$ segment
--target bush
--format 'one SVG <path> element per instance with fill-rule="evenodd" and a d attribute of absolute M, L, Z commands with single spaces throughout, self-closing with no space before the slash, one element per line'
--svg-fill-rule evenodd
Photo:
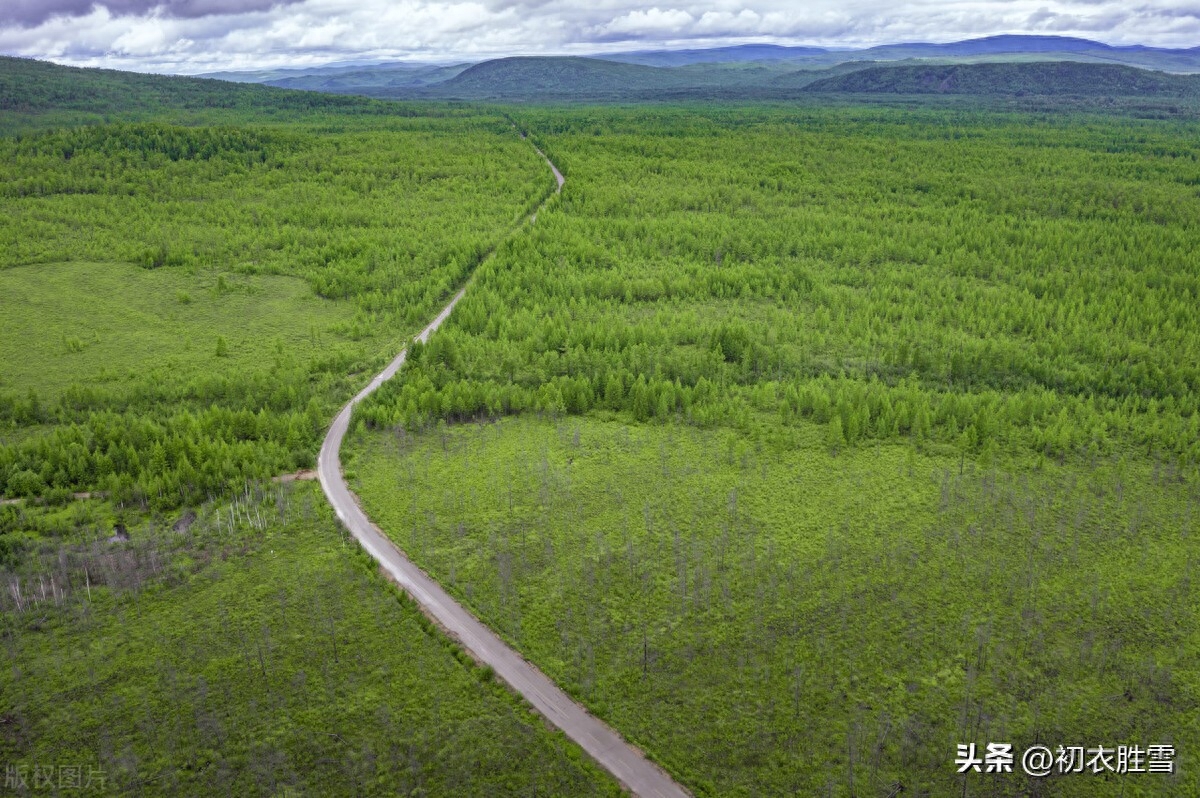
<path fill-rule="evenodd" d="M 19 497 L 36 497 L 41 495 L 45 488 L 45 484 L 40 475 L 28 468 L 11 475 L 8 480 L 8 490 L 11 495 Z"/>

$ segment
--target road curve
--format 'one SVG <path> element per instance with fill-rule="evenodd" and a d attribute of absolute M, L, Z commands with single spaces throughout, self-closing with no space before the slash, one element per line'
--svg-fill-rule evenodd
<path fill-rule="evenodd" d="M 354 406 L 396 373 L 406 360 L 405 349 L 338 413 L 323 442 L 318 459 L 318 480 L 340 520 L 387 573 L 454 639 L 478 661 L 491 666 L 497 676 L 528 701 L 547 720 L 560 729 L 633 795 L 658 798 L 686 798 L 689 794 L 663 771 L 603 722 L 593 716 L 456 601 L 440 585 L 409 560 L 363 512 L 341 473 L 340 449 L 349 424 Z M 445 321 L 470 284 L 470 280 L 416 339 L 423 342 Z M 556 193 L 561 190 L 565 178 L 541 150 L 537 150 L 553 171 L 557 184 Z"/>

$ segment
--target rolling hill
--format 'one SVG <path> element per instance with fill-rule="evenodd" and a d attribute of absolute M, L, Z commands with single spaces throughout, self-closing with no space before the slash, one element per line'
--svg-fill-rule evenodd
<path fill-rule="evenodd" d="M 953 94 L 983 96 L 1042 95 L 1047 96 L 1200 97 L 1200 78 L 1147 71 L 1119 65 L 1066 62 L 1030 62 L 1026 63 L 981 63 L 977 64 L 876 66 L 811 82 L 805 88 L 810 92 L 877 94 Z"/>
<path fill-rule="evenodd" d="M 291 75 L 268 85 L 68 67 L 26 59 L 0 58 L 0 110 L 9 112 L 0 129 L 20 127 L 27 118 L 47 115 L 77 121 L 99 120 L 116 113 L 132 118 L 169 109 L 192 111 L 226 109 L 239 112 L 251 109 L 286 114 L 324 108 L 370 114 L 396 113 L 396 106 L 367 99 L 544 102 L 630 102 L 684 100 L 760 100 L 826 102 L 820 98 L 841 95 L 881 99 L 888 96 L 950 96 L 983 100 L 1026 96 L 1060 98 L 1069 103 L 1104 97 L 1154 104 L 1200 99 L 1200 77 L 1139 69 L 1120 64 L 1037 60 L 962 62 L 932 62 L 913 58 L 899 62 L 850 60 L 827 66 L 802 60 L 697 61 L 678 66 L 653 66 L 594 58 L 549 56 L 501 58 L 472 65 L 337 69 L 318 75 Z M 992 42 L 993 51 L 1005 45 Z"/>
<path fill-rule="evenodd" d="M 794 47 L 766 44 L 749 44 L 745 45 L 700 49 L 643 51 L 597 55 L 593 57 L 613 61 L 663 67 L 675 67 L 693 64 L 771 61 L 783 61 L 826 56 L 838 52 L 819 47 Z"/>
<path fill-rule="evenodd" d="M 366 106 L 365 101 L 349 97 L 334 97 L 283 91 L 277 88 L 251 84 L 239 84 L 213 79 L 145 74 L 112 70 L 70 67 L 31 59 L 0 56 L 0 111 L 34 112 L 51 110 L 102 113 L 114 111 L 160 110 L 164 108 L 198 109 L 209 108 L 237 108 L 305 110 L 321 107 L 341 107 Z"/>
<path fill-rule="evenodd" d="M 595 54 L 586 58 L 543 56 L 480 62 L 473 65 L 495 64 L 451 83 L 472 64 L 378 63 L 347 62 L 313 67 L 212 73 L 201 76 L 300 89 L 381 97 L 419 96 L 429 94 L 465 97 L 520 98 L 561 93 L 574 97 L 576 89 L 596 100 L 617 92 L 625 99 L 654 91 L 694 95 L 702 87 L 713 88 L 718 97 L 748 83 L 757 69 L 762 96 L 770 96 L 785 87 L 796 88 L 812 79 L 811 74 L 776 81 L 781 75 L 802 70 L 810 72 L 842 65 L 881 64 L 913 60 L 941 64 L 992 62 L 1073 62 L 1121 65 L 1177 73 L 1200 73 L 1200 48 L 1172 49 L 1141 46 L 1115 46 L 1086 39 L 1061 36 L 1001 35 L 947 43 L 896 43 L 855 50 L 767 44 L 750 44 L 703 49 L 651 50 Z M 672 70 L 672 74 L 607 70 L 595 61 Z M 509 84 L 505 71 L 524 71 L 519 87 Z"/>
<path fill-rule="evenodd" d="M 351 93 L 385 98 L 397 90 L 413 89 L 444 82 L 457 76 L 471 65 L 464 63 L 454 65 L 373 67 L 319 74 L 299 74 L 275 78 L 266 82 L 267 85 L 284 88 L 335 93 Z"/>
<path fill-rule="evenodd" d="M 489 61 L 469 67 L 451 79 L 422 86 L 379 87 L 370 93 L 379 97 L 535 102 L 580 102 L 694 100 L 800 100 L 826 94 L 885 95 L 954 95 L 986 99 L 1029 95 L 1047 97 L 1200 98 L 1200 77 L 1174 75 L 1113 64 L 1037 61 L 934 64 L 912 60 L 897 64 L 853 60 L 825 68 L 786 62 L 695 63 L 677 67 L 659 67 L 578 57 L 516 57 Z"/>
<path fill-rule="evenodd" d="M 949 43 L 908 43 L 886 44 L 859 50 L 810 47 L 785 47 L 770 45 L 744 45 L 703 50 L 661 51 L 611 54 L 596 56 L 604 59 L 658 66 L 679 66 L 683 64 L 780 61 L 812 68 L 852 62 L 893 62 L 911 59 L 964 63 L 983 61 L 1076 61 L 1098 63 L 1118 63 L 1141 68 L 1183 73 L 1200 72 L 1200 48 L 1175 49 L 1140 46 L 1116 46 L 1081 38 L 1057 36 L 998 35 Z"/>
<path fill-rule="evenodd" d="M 950 43 L 900 43 L 855 50 L 757 44 L 701 49 L 620 52 L 590 56 L 524 56 L 501 58 L 473 64 L 441 65 L 388 63 L 246 73 L 243 78 L 280 87 L 393 99 L 440 99 L 532 102 L 545 101 L 645 101 L 691 99 L 797 100 L 821 93 L 935 95 L 990 97 L 1022 96 L 1187 98 L 1197 96 L 1190 83 L 1171 73 L 1200 73 L 1200 48 L 1171 49 L 1136 46 L 1119 47 L 1085 39 L 1061 36 L 1000 35 Z M 239 79 L 235 73 L 221 73 L 219 77 Z"/>
<path fill-rule="evenodd" d="M 476 98 L 583 97 L 593 98 L 626 97 L 636 93 L 683 88 L 689 84 L 687 77 L 669 69 L 580 57 L 513 57 L 493 60 L 474 65 L 453 78 L 428 88 L 439 96 Z"/>

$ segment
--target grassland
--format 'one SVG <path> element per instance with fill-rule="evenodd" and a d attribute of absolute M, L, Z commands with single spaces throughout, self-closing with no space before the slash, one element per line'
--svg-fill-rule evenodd
<path fill-rule="evenodd" d="M 6 663 L 0 682 L 5 701 L 0 757 L 15 772 L 49 769 L 56 784 L 62 767 L 80 766 L 84 777 L 95 774 L 89 794 L 383 795 L 612 794 L 616 788 L 589 762 L 444 638 L 412 604 L 378 575 L 371 560 L 343 536 L 314 486 L 288 486 L 243 496 L 237 506 L 209 506 L 183 534 L 153 522 L 130 528 L 131 542 L 109 545 L 83 533 L 27 556 L 17 571 L 6 574 L 3 616 Z M 8 588 L 15 582 L 23 586 L 22 603 Z M 85 517 L 89 508 L 66 511 Z"/>
<path fill-rule="evenodd" d="M 367 507 L 397 543 L 590 706 L 675 769 L 697 791 L 720 795 L 797 794 L 1170 795 L 1194 793 L 1198 675 L 1194 582 L 1200 460 L 1197 285 L 1190 254 L 1198 207 L 1195 145 L 1182 126 L 1087 117 L 1067 119 L 968 112 L 712 108 L 703 113 L 662 108 L 522 114 L 522 120 L 569 177 L 561 202 L 539 215 L 538 229 L 500 249 L 439 335 L 412 353 L 411 367 L 361 408 L 352 471 Z M 1098 746 L 1175 744 L 1181 760 L 1174 776 L 1114 775 L 1039 779 L 954 772 L 959 742 Z"/>
<path fill-rule="evenodd" d="M 376 436 L 351 464 L 369 511 L 403 548 L 590 707 L 711 794 L 847 794 L 857 783 L 866 794 L 886 793 L 894 784 L 936 796 L 960 789 L 950 762 L 961 740 L 1008 740 L 1023 748 L 1038 739 L 1170 740 L 1183 752 L 1199 744 L 1192 721 L 1199 697 L 1194 584 L 1197 495 L 1146 467 L 1108 462 L 1089 469 L 1011 462 L 998 469 L 964 469 L 952 452 L 919 453 L 904 444 L 872 444 L 833 456 L 815 427 L 779 440 L 755 440 L 736 432 L 675 425 L 633 426 L 618 419 L 574 418 L 553 422 L 522 418 L 410 436 Z M 972 782 L 969 794 L 1166 795 L 1187 793 L 1194 777 L 1186 770 L 1179 778 L 1063 779 L 1039 794 L 1037 782 L 1011 779 Z"/>
<path fill-rule="evenodd" d="M 0 360 L 5 366 L 0 389 L 32 390 L 50 400 L 72 385 L 137 386 L 182 380 L 186 383 L 207 375 L 251 372 L 263 366 L 264 359 L 306 363 L 342 349 L 358 350 L 363 346 L 344 335 L 355 317 L 351 304 L 318 298 L 302 279 L 278 276 L 249 276 L 198 269 L 146 269 L 132 264 L 72 262 L 0 269 L 0 291 L 6 297 L 0 315 L 6 334 L 0 345 Z M 221 355 L 216 354 L 220 340 L 226 341 Z M 371 339 L 376 347 L 387 343 Z"/>

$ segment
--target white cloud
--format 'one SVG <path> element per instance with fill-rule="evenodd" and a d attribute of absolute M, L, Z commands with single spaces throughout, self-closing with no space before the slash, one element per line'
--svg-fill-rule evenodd
<path fill-rule="evenodd" d="M 662 10 L 656 7 L 648 10 L 634 10 L 619 16 L 596 28 L 597 33 L 602 37 L 610 37 L 615 34 L 634 38 L 669 35 L 687 32 L 695 24 L 695 18 L 686 11 L 678 9 Z"/>

